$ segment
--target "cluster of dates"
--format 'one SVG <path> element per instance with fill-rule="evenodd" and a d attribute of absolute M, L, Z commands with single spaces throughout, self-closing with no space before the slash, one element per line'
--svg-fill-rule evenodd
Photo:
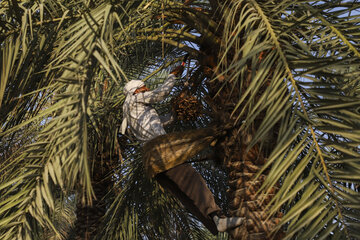
<path fill-rule="evenodd" d="M 172 107 L 174 112 L 176 113 L 178 120 L 182 120 L 187 121 L 195 120 L 201 113 L 201 104 L 195 96 L 191 95 L 189 91 L 187 90 L 183 90 L 177 97 L 173 98 L 172 103 Z"/>

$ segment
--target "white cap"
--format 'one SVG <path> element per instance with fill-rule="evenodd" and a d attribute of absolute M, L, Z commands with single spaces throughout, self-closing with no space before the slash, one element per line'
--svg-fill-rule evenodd
<path fill-rule="evenodd" d="M 125 95 L 132 94 L 133 94 L 135 90 L 144 86 L 145 86 L 144 82 L 140 80 L 131 80 L 130 82 L 126 83 L 126 84 L 123 90 Z"/>

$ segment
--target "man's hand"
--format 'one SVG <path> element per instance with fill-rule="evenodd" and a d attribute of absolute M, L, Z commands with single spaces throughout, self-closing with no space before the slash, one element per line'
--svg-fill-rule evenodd
<path fill-rule="evenodd" d="M 171 71 L 171 74 L 173 74 L 177 77 L 179 77 L 182 73 L 184 69 L 184 67 L 185 66 L 181 65 L 177 67 Z"/>

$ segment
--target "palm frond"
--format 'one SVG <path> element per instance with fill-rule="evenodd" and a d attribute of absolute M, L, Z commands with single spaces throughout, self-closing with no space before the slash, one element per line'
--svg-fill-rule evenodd
<path fill-rule="evenodd" d="M 122 166 L 121 175 L 118 183 L 115 187 L 120 191 L 114 199 L 105 217 L 104 226 L 104 232 L 99 235 L 99 239 L 129 239 L 130 235 L 124 238 L 124 228 L 133 224 L 132 229 L 126 233 L 132 235 L 136 234 L 141 238 L 168 239 L 177 239 L 185 237 L 191 239 L 203 239 L 209 236 L 209 232 L 201 229 L 198 222 L 181 208 L 174 198 L 157 184 L 149 179 L 144 171 L 142 163 L 140 151 L 138 150 L 139 146 L 134 146 L 123 152 L 126 160 Z M 131 211 L 136 218 L 129 218 L 128 213 Z M 168 228 L 164 226 L 171 224 L 173 228 Z"/>
<path fill-rule="evenodd" d="M 245 71 L 251 75 L 251 83 L 238 101 L 239 112 L 234 111 L 243 122 L 244 129 L 253 125 L 257 113 L 266 112 L 252 143 L 264 141 L 266 134 L 272 134 L 276 122 L 283 121 L 279 131 L 277 147 L 273 150 L 264 169 L 271 168 L 263 187 L 272 187 L 280 182 L 281 188 L 269 206 L 274 214 L 286 203 L 290 206 L 283 209 L 286 213 L 278 229 L 285 224 L 287 229 L 287 239 L 294 237 L 307 240 L 309 236 L 320 237 L 337 232 L 350 239 L 356 236 L 355 228 L 360 220 L 346 215 L 349 209 L 345 206 L 359 204 L 359 193 L 355 191 L 354 185 L 359 179 L 351 176 L 359 176 L 359 162 L 354 160 L 350 164 L 345 160 L 351 157 L 356 158 L 359 154 L 359 137 L 355 133 L 359 127 L 357 106 L 359 101 L 357 88 L 353 88 L 359 68 L 359 60 L 357 51 L 354 47 L 357 38 L 352 34 L 342 34 L 350 31 L 344 29 L 350 12 L 357 4 L 349 5 L 347 9 L 342 9 L 342 15 L 332 16 L 331 21 L 338 24 L 330 24 L 329 20 L 325 20 L 322 13 L 332 9 L 333 5 L 322 5 L 316 9 L 308 3 L 284 1 L 282 5 L 260 4 L 254 1 L 240 1 L 231 8 L 226 8 L 231 12 L 226 15 L 239 17 L 238 25 L 234 25 L 234 19 L 230 19 L 227 33 L 242 34 L 248 38 L 236 40 L 231 34 L 223 38 L 230 39 L 224 46 L 223 64 L 230 65 L 222 74 L 226 74 L 230 82 L 240 81 L 246 84 Z M 242 59 L 233 58 L 233 63 L 225 62 L 230 50 L 235 49 Z M 265 85 L 271 71 L 271 80 L 266 89 L 260 92 L 261 86 Z M 277 24 L 284 19 L 288 24 L 282 25 Z M 262 96 L 254 103 L 254 98 L 260 94 Z M 259 54 L 265 50 L 266 54 L 262 55 L 259 62 Z M 251 66 L 251 72 L 247 71 L 247 66 Z M 283 122 L 290 117 L 291 122 Z M 358 210 L 352 208 L 351 213 Z M 240 16 L 236 15 L 240 11 Z"/>
<path fill-rule="evenodd" d="M 357 1 L 264 1 L 244 0 L 219 2 L 215 1 L 189 1 L 190 5 L 177 1 L 127 1 L 113 4 L 103 1 L 85 3 L 81 1 L 60 2 L 48 0 L 40 2 L 24 1 L 0 1 L 0 62 L 1 72 L 0 99 L 1 143 L 5 143 L 1 155 L 0 184 L 0 239 L 34 239 L 44 235 L 42 229 L 51 229 L 59 239 L 65 236 L 52 219 L 60 192 L 67 194 L 75 189 L 82 189 L 83 200 L 90 202 L 93 195 L 89 157 L 97 151 L 91 148 L 108 148 L 111 153 L 119 143 L 117 125 L 121 121 L 122 87 L 128 79 L 143 78 L 151 87 L 162 81 L 161 71 L 169 68 L 187 52 L 191 54 L 194 69 L 204 70 L 207 53 L 219 52 L 217 65 L 210 67 L 214 77 L 205 76 L 197 92 L 200 99 L 208 93 L 206 82 L 219 82 L 218 97 L 230 88 L 231 105 L 239 132 L 256 128 L 256 132 L 249 147 L 260 142 L 265 149 L 272 144 L 272 151 L 263 170 L 268 172 L 262 191 L 278 186 L 279 190 L 267 207 L 270 215 L 282 210 L 285 214 L 277 229 L 286 229 L 287 239 L 359 238 L 359 217 L 359 128 L 360 124 L 359 105 L 359 21 Z M 112 204 L 105 219 L 106 236 L 117 239 L 132 237 L 174 237 L 174 232 L 164 224 L 173 222 L 193 239 L 208 238 L 208 233 L 198 229 L 199 225 L 180 209 L 171 198 L 143 176 L 139 156 L 130 153 L 139 150 L 126 141 L 124 146 L 128 162 L 119 162 L 117 176 L 121 193 L 111 199 Z M 185 127 L 205 126 L 213 117 L 205 115 Z M 105 125 L 101 122 L 108 111 L 115 112 Z M 134 192 L 150 201 L 140 203 L 135 199 Z M 268 135 L 277 135 L 277 143 L 268 142 Z M 156 208 L 152 209 L 148 204 L 156 201 Z M 26 146 L 14 146 L 17 141 Z M 160 111 L 168 111 L 169 107 L 165 106 Z M 181 91 L 181 85 L 174 92 Z"/>
<path fill-rule="evenodd" d="M 88 163 L 88 135 L 87 116 L 91 115 L 88 103 L 91 86 L 91 80 L 94 74 L 93 70 L 96 63 L 91 57 L 95 51 L 96 26 L 88 24 L 86 33 L 87 38 L 77 39 L 77 44 L 71 44 L 74 48 L 69 51 L 66 43 L 55 52 L 54 61 L 47 69 L 59 69 L 61 76 L 55 82 L 55 87 L 46 90 L 54 94 L 52 100 L 54 104 L 50 107 L 41 110 L 39 114 L 3 132 L 1 136 L 7 136 L 40 118 L 48 118 L 36 140 L 32 145 L 26 148 L 24 152 L 9 163 L 4 169 L 7 181 L 2 184 L 1 189 L 8 193 L 2 196 L 2 219 L 1 226 L 3 239 L 10 239 L 15 236 L 26 238 L 36 237 L 39 233 L 30 226 L 40 226 L 50 228 L 57 231 L 53 225 L 50 216 L 54 209 L 54 200 L 51 194 L 57 185 L 64 191 L 71 191 L 78 184 L 83 188 L 83 200 L 91 201 L 93 194 L 90 175 L 90 167 Z M 94 10 L 95 17 L 102 14 L 106 16 L 106 5 Z M 16 195 L 20 200 L 15 203 L 10 200 Z M 9 170 L 14 162 L 20 168 Z M 9 221 L 18 223 L 13 226 L 9 225 Z M 19 206 L 16 211 L 12 210 L 15 205 Z M 29 163 L 34 166 L 29 168 Z"/>
<path fill-rule="evenodd" d="M 222 17 L 225 23 L 218 73 L 215 80 L 223 81 L 224 86 L 229 83 L 233 85 L 233 89 L 241 92 L 233 111 L 238 121 L 243 123 L 239 130 L 245 130 L 253 127 L 258 116 L 263 115 L 263 120 L 258 126 L 256 134 L 251 143 L 266 142 L 267 136 L 277 130 L 278 142 L 265 167 L 271 169 L 264 186 L 271 187 L 281 182 L 281 188 L 269 207 L 274 214 L 281 208 L 286 214 L 279 228 L 286 225 L 288 238 L 302 236 L 309 228 L 313 231 L 305 236 L 320 237 L 327 236 L 335 233 L 349 237 L 356 236 L 356 231 L 349 226 L 358 226 L 358 220 L 350 216 L 356 209 L 349 211 L 345 206 L 352 206 L 358 202 L 358 194 L 354 189 L 354 183 L 358 181 L 357 177 L 348 178 L 347 172 L 349 161 L 352 167 L 351 176 L 358 176 L 358 163 L 355 159 L 345 160 L 358 157 L 358 139 L 355 132 L 358 127 L 358 113 L 356 109 L 358 103 L 357 88 L 353 88 L 358 82 L 356 76 L 359 66 L 358 54 L 355 47 L 357 36 L 346 21 L 350 19 L 352 24 L 358 25 L 358 19 L 352 16 L 353 10 L 358 8 L 358 3 L 343 3 L 339 11 L 333 10 L 339 3 L 327 2 L 323 4 L 310 3 L 306 1 L 283 1 L 278 5 L 270 2 L 260 3 L 253 1 L 230 1 L 222 6 Z M 160 16 L 164 9 L 154 3 L 153 13 L 144 13 L 145 21 L 138 17 L 132 28 L 137 30 L 142 23 L 151 27 L 138 31 L 139 35 L 134 41 L 125 43 L 122 48 L 129 47 L 143 41 L 165 41 L 168 45 L 180 46 L 186 40 L 198 44 L 199 40 L 184 28 L 185 33 L 180 35 L 171 28 L 170 20 L 163 26 L 156 28 L 150 26 L 151 16 Z M 178 3 L 170 3 L 165 16 L 174 16 L 195 29 L 201 34 L 206 35 L 204 30 L 189 23 L 184 16 L 191 18 L 192 10 L 182 8 L 181 12 L 174 13 Z M 193 49 L 181 48 L 198 56 L 198 52 Z M 345 213 L 351 213 L 348 218 Z M 130 32 L 128 28 L 123 32 Z M 335 161 L 336 165 L 329 162 Z"/>

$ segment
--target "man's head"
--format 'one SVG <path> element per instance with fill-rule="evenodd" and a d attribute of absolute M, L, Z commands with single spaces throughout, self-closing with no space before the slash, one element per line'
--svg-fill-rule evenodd
<path fill-rule="evenodd" d="M 126 83 L 125 88 L 124 86 L 124 91 L 125 95 L 137 93 L 147 91 L 149 90 L 141 80 L 131 80 L 130 82 Z"/>

